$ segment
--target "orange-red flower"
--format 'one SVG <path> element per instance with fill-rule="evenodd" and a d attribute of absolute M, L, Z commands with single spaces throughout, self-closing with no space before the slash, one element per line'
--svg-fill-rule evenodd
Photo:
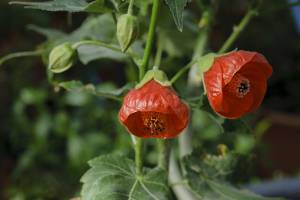
<path fill-rule="evenodd" d="M 171 138 L 176 136 L 187 126 L 189 119 L 189 110 L 186 104 L 181 101 L 175 92 L 171 87 L 162 85 L 153 79 L 148 82 L 139 89 L 133 89 L 125 96 L 124 101 L 119 113 L 119 119 L 127 128 L 129 132 L 139 137 L 146 138 Z"/>
<path fill-rule="evenodd" d="M 210 104 L 214 111 L 227 118 L 238 118 L 247 113 L 255 110 L 258 108 L 262 101 L 266 92 L 267 86 L 267 79 L 272 75 L 272 68 L 264 56 L 256 52 L 242 51 L 237 51 L 218 57 L 216 57 L 210 69 L 204 73 L 204 81 L 205 87 Z"/>

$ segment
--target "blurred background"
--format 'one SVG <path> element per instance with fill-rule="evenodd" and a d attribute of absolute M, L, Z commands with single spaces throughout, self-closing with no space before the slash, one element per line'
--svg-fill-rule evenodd
<path fill-rule="evenodd" d="M 25 200 L 30 199 L 67 199 L 78 195 L 80 188 L 80 178 L 88 167 L 87 161 L 96 156 L 110 152 L 119 153 L 132 156 L 131 140 L 126 132 L 118 123 L 117 114 L 120 104 L 86 94 L 62 91 L 55 91 L 48 81 L 45 66 L 39 57 L 11 60 L 0 67 L 0 199 Z M 195 111 L 191 125 L 202 132 L 195 135 L 195 145 L 210 146 L 222 143 L 241 153 L 255 155 L 254 169 L 247 181 L 254 184 L 253 189 L 264 193 L 270 190 L 255 186 L 265 181 L 285 179 L 284 185 L 294 184 L 292 199 L 300 199 L 300 185 L 296 180 L 300 173 L 300 25 L 300 7 L 290 7 L 285 0 L 265 0 L 262 11 L 258 17 L 254 19 L 243 33 L 234 46 L 240 49 L 257 51 L 264 54 L 274 68 L 274 73 L 269 82 L 269 89 L 260 111 L 245 119 L 250 122 L 251 131 L 237 128 L 231 129 L 233 122 L 224 122 L 226 133 L 221 133 L 219 125 L 201 111 Z M 28 28 L 29 24 L 58 29 L 65 32 L 70 32 L 79 27 L 87 16 L 84 12 L 73 15 L 73 24 L 68 26 L 67 13 L 50 13 L 25 9 L 20 6 L 9 6 L 7 0 L 0 0 L 0 57 L 10 53 L 34 49 L 46 39 Z M 125 84 L 127 80 L 134 80 L 137 74 L 132 67 L 124 68 L 124 62 L 103 59 L 91 62 L 85 67 L 79 63 L 63 76 L 68 80 L 74 79 L 101 85 L 104 88 L 116 88 Z M 234 24 L 238 23 L 246 11 L 245 1 L 238 0 L 221 3 L 211 36 L 210 50 L 217 50 L 230 33 Z M 148 154 L 147 161 L 150 165 L 155 163 L 155 154 Z M 175 85 L 179 91 L 184 89 L 184 80 Z M 186 61 L 186 57 L 173 59 L 173 63 Z M 194 10 L 196 18 L 202 14 Z M 168 59 L 162 63 L 173 65 Z M 176 69 L 168 70 L 166 66 L 167 71 L 172 74 Z M 153 144 L 149 142 L 149 148 L 153 148 Z M 189 9 L 194 7 L 190 4 Z"/>

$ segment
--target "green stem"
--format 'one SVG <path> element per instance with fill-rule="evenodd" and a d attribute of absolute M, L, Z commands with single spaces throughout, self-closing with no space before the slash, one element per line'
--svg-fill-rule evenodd
<path fill-rule="evenodd" d="M 84 45 L 93 45 L 100 46 L 110 49 L 114 51 L 122 52 L 120 48 L 110 45 L 100 41 L 90 40 L 82 40 L 84 41 L 80 41 L 74 44 L 73 47 L 75 49 L 76 49 L 81 46 Z"/>
<path fill-rule="evenodd" d="M 160 67 L 161 59 L 163 51 L 163 46 L 161 42 L 161 40 L 162 39 L 158 38 L 157 43 L 157 49 L 155 57 L 154 66 L 156 66 L 158 68 Z"/>
<path fill-rule="evenodd" d="M 174 150 L 172 150 L 170 157 L 170 161 L 169 178 L 169 182 L 175 195 L 178 200 L 199 200 L 186 186 L 186 184 L 182 185 L 178 184 L 173 184 L 176 183 L 183 182 L 184 180 L 184 178 L 181 172 L 180 168 L 176 159 Z"/>
<path fill-rule="evenodd" d="M 142 172 L 143 168 L 143 164 L 142 153 L 143 146 L 142 139 L 137 137 L 134 139 L 136 140 L 135 147 L 135 156 L 136 172 L 137 176 L 141 176 L 143 171 Z"/>
<path fill-rule="evenodd" d="M 117 24 L 117 17 L 115 12 L 111 12 L 112 17 L 115 24 Z"/>
<path fill-rule="evenodd" d="M 159 1 L 161 0 L 153 0 L 152 14 L 151 15 L 150 25 L 147 38 L 146 45 L 143 58 L 142 63 L 139 69 L 139 78 L 141 81 L 145 73 L 145 68 L 147 67 L 150 57 L 153 44 L 154 37 L 157 20 L 157 18 L 159 7 Z M 136 138 L 135 151 L 135 156 L 136 172 L 138 176 L 143 174 L 142 173 L 143 166 L 142 153 L 142 149 L 143 145 L 142 140 L 141 138 Z"/>
<path fill-rule="evenodd" d="M 152 14 L 151 15 L 150 25 L 147 38 L 146 45 L 143 58 L 142 63 L 140 67 L 140 71 L 139 76 L 140 80 L 142 79 L 145 73 L 146 68 L 148 65 L 153 45 L 154 36 L 155 34 L 155 30 L 157 22 L 157 18 L 159 9 L 159 1 L 162 1 L 160 0 L 153 0 Z"/>
<path fill-rule="evenodd" d="M 133 14 L 133 10 L 134 0 L 130 0 L 128 8 L 128 12 L 127 13 L 131 15 Z"/>
<path fill-rule="evenodd" d="M 169 162 L 170 151 L 170 147 L 169 143 L 172 142 L 167 139 L 159 139 L 157 140 L 158 150 L 158 154 L 159 152 L 158 159 L 158 167 L 162 168 L 163 169 L 168 170 Z"/>
<path fill-rule="evenodd" d="M 11 59 L 23 57 L 38 56 L 39 56 L 46 50 L 35 50 L 37 51 L 33 51 L 19 52 L 10 54 L 5 56 L 0 59 L 0 66 L 6 62 L 7 61 Z"/>
<path fill-rule="evenodd" d="M 228 39 L 225 42 L 218 52 L 219 53 L 221 54 L 227 52 L 231 47 L 235 41 L 236 41 L 240 34 L 246 27 L 249 23 L 253 17 L 257 15 L 257 13 L 256 9 L 250 9 L 247 13 L 242 19 L 239 24 L 235 27 L 234 28 L 232 33 Z"/>
<path fill-rule="evenodd" d="M 118 102 L 122 102 L 122 99 L 116 96 L 104 93 L 97 92 L 96 96 L 101 97 L 103 97 L 109 99 L 114 100 Z"/>
<path fill-rule="evenodd" d="M 197 63 L 197 60 L 194 60 L 192 61 L 182 68 L 174 75 L 170 81 L 171 84 L 175 83 L 182 75 L 190 69 L 193 65 Z"/>

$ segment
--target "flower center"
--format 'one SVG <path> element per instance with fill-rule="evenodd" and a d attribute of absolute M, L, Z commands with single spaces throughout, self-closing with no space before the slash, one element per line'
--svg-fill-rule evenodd
<path fill-rule="evenodd" d="M 149 133 L 152 135 L 156 135 L 161 133 L 165 130 L 165 126 L 166 122 L 164 115 L 160 114 L 162 113 L 154 112 L 145 112 L 147 113 L 142 113 L 142 118 L 143 124 L 145 127 L 144 129 L 151 132 Z"/>
<path fill-rule="evenodd" d="M 250 90 L 250 81 L 242 75 L 236 74 L 232 79 L 229 85 L 229 88 L 230 92 L 234 93 L 238 98 L 242 98 L 248 94 Z"/>

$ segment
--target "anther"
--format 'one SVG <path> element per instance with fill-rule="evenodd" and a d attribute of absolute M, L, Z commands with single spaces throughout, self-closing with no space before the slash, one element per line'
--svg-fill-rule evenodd
<path fill-rule="evenodd" d="M 242 75 L 236 74 L 232 79 L 228 85 L 228 90 L 233 94 L 239 98 L 242 98 L 248 94 L 250 90 L 250 81 Z"/>
<path fill-rule="evenodd" d="M 165 121 L 160 113 L 154 112 L 149 112 L 151 113 L 146 113 L 143 115 L 142 116 L 143 125 L 145 126 L 144 130 L 150 131 L 150 134 L 155 135 L 159 134 L 165 130 Z"/>
<path fill-rule="evenodd" d="M 247 94 L 250 90 L 250 84 L 249 80 L 243 77 L 239 77 L 240 79 L 238 85 L 237 83 L 236 92 L 237 97 L 241 98 L 247 95 Z"/>

